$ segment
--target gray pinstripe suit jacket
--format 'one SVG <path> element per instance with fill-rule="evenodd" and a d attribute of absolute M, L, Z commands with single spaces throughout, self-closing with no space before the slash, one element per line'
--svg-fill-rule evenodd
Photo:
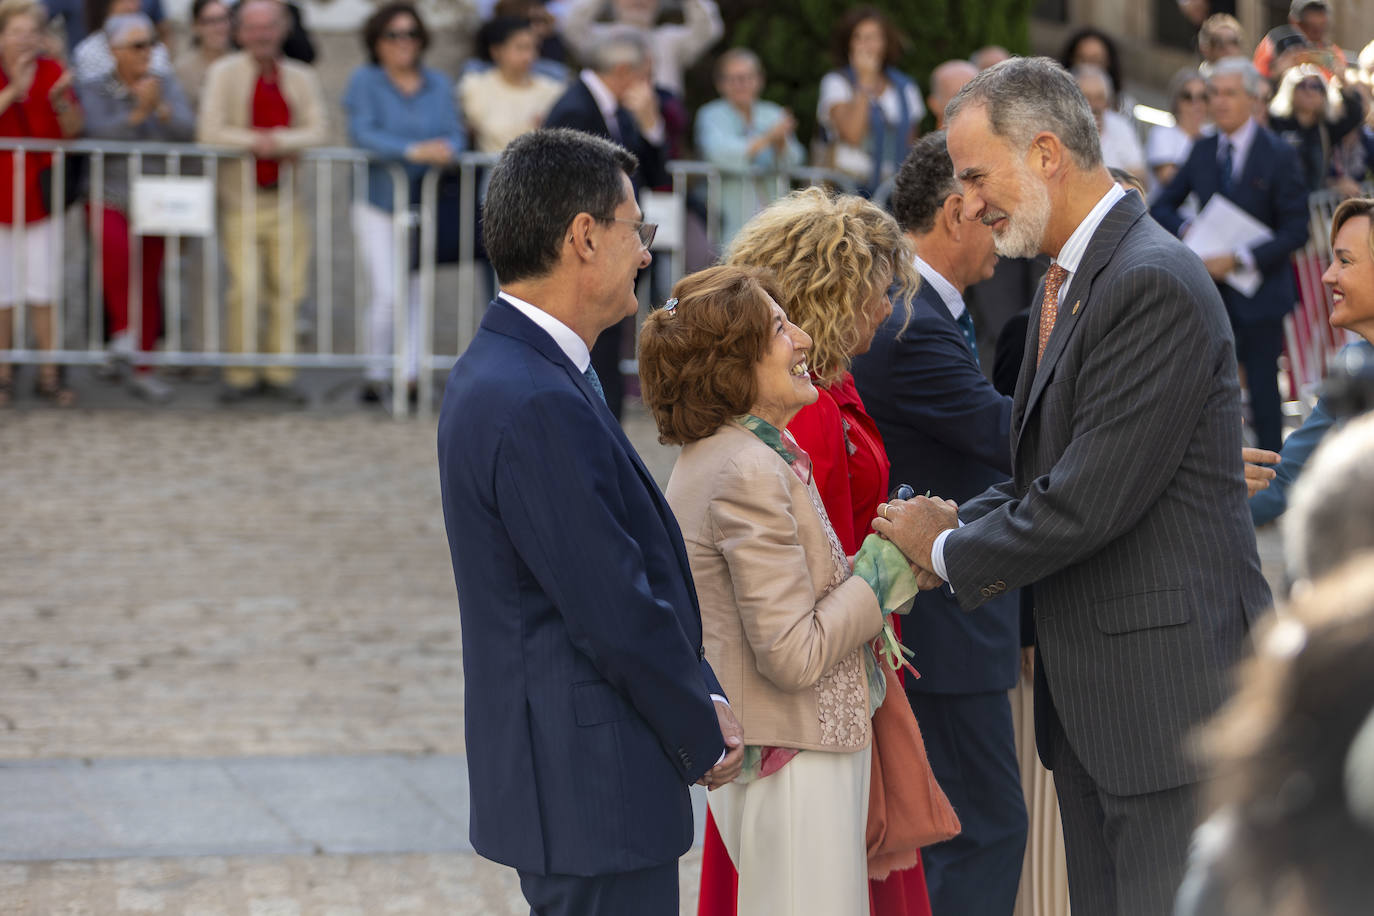
<path fill-rule="evenodd" d="M 945 544 L 946 567 L 962 606 L 968 611 L 1002 591 L 1034 583 L 1036 638 L 1044 677 L 1036 677 L 1037 742 L 1044 765 L 1052 769 L 1049 700 L 1079 758 L 1099 785 L 1116 795 L 1139 795 L 1198 781 L 1200 771 L 1184 747 L 1189 732 L 1224 700 L 1251 621 L 1270 605 L 1270 593 L 1261 573 L 1243 479 L 1240 402 L 1233 338 L 1222 301 L 1199 259 L 1149 217 L 1136 194 L 1128 194 L 1105 216 L 1060 301 L 1058 318 L 1039 368 L 1028 356 L 1019 378 L 1012 413 L 1013 478 L 960 507 L 963 526 Z M 1033 309 L 1027 341 L 1037 340 L 1039 305 Z"/>

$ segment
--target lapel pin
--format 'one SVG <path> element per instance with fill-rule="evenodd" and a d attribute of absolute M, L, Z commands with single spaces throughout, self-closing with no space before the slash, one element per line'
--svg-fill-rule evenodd
<path fill-rule="evenodd" d="M 1081 300 L 1076 300 L 1072 308 L 1071 314 L 1074 315 L 1078 313 L 1081 302 Z"/>

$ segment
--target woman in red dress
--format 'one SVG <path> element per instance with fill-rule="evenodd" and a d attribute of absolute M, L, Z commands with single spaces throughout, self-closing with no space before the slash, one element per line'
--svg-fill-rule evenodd
<path fill-rule="evenodd" d="M 893 217 L 869 201 L 850 195 L 832 196 L 815 187 L 789 195 L 755 216 L 734 239 L 725 262 L 771 269 L 783 298 L 779 300 L 793 321 L 813 338 L 808 364 L 821 397 L 793 418 L 787 429 L 811 459 L 814 479 L 828 515 L 847 555 L 857 553 L 880 503 L 887 500 L 889 464 L 877 426 L 866 413 L 848 370 L 851 358 L 868 350 L 876 331 L 894 307 L 888 293 L 895 281 L 903 302 L 920 283 L 905 239 Z M 698 916 L 735 916 L 735 871 L 708 811 Z M 918 863 L 869 884 L 871 916 L 927 916 L 931 913 L 923 871 Z M 889 691 L 887 702 L 907 703 L 904 693 Z"/>

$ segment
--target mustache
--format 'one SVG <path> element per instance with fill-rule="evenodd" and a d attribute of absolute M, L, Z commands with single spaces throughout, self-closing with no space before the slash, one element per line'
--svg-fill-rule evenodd
<path fill-rule="evenodd" d="M 1000 219 L 1009 218 L 1008 212 L 993 209 L 989 209 L 981 219 L 980 222 L 986 226 L 990 226 Z"/>

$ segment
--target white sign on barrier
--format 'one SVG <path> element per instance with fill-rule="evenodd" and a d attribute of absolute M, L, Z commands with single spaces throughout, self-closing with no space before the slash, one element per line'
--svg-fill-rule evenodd
<path fill-rule="evenodd" d="M 165 176 L 134 176 L 131 185 L 131 213 L 134 233 L 142 235 L 209 237 L 214 233 L 214 189 L 212 181 L 207 177 Z"/>
<path fill-rule="evenodd" d="M 670 251 L 683 247 L 683 234 L 682 229 L 685 218 L 685 202 L 672 193 L 646 191 L 640 192 L 640 202 L 644 221 L 659 225 L 652 247 L 653 252 Z"/>

